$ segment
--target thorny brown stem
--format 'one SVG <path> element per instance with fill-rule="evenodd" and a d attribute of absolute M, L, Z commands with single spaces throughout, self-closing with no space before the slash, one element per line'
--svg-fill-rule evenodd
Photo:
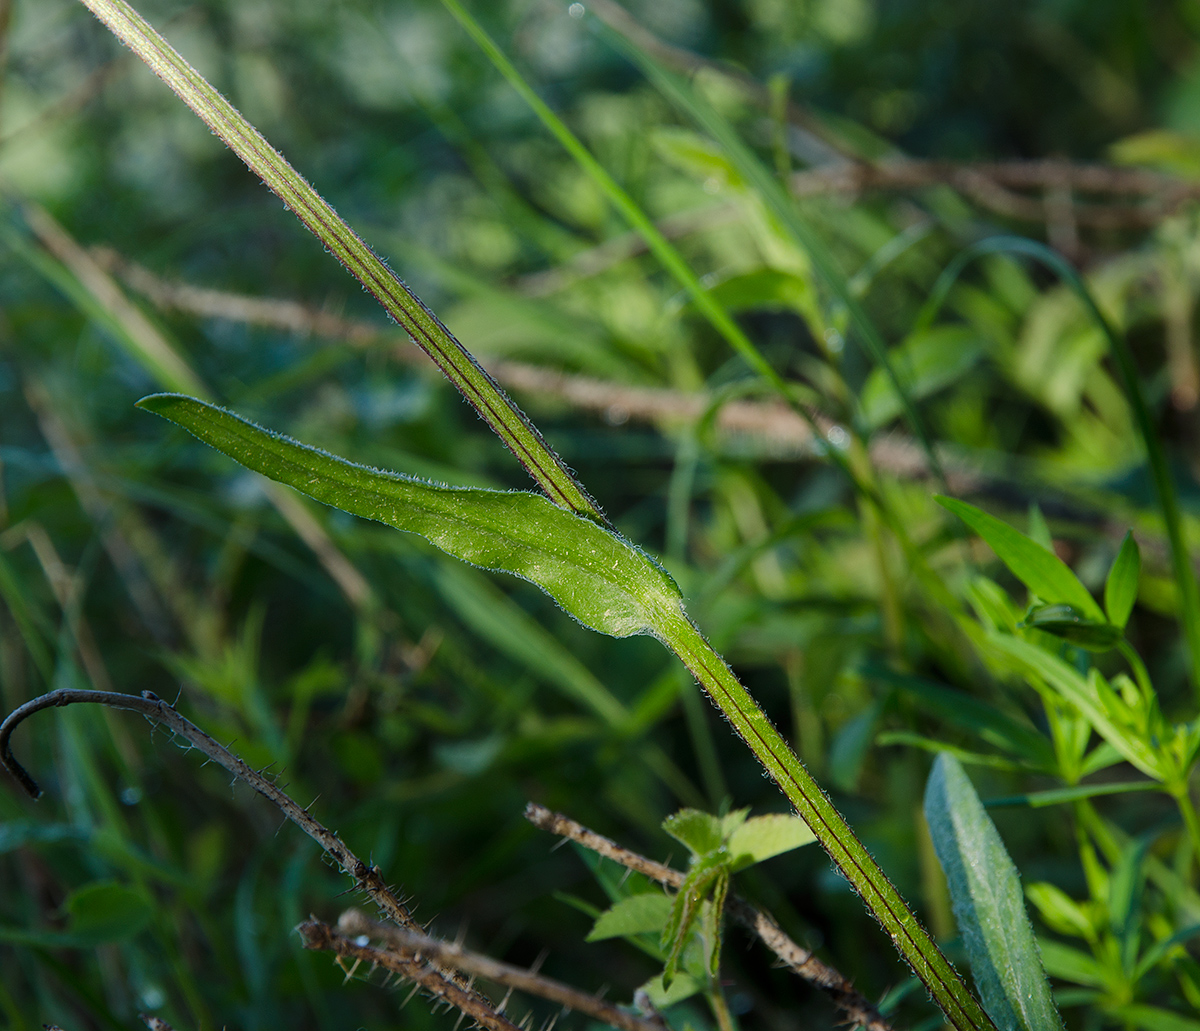
<path fill-rule="evenodd" d="M 385 915 L 397 924 L 420 934 L 423 930 L 383 877 L 382 871 L 377 866 L 369 866 L 356 856 L 338 836 L 326 828 L 271 779 L 253 768 L 179 713 L 174 707 L 148 690 L 137 696 L 116 692 L 60 689 L 30 700 L 13 711 L 0 724 L 0 762 L 33 799 L 41 796 L 41 790 L 34 779 L 13 756 L 10 741 L 12 733 L 26 718 L 43 709 L 81 703 L 91 703 L 138 712 L 150 720 L 163 725 L 206 756 L 248 784 L 313 839 L 376 904 Z M 448 1001 L 462 992 L 472 994 L 467 984 L 453 971 L 439 971 L 438 975 L 444 983 L 445 992 L 434 993 Z M 504 1021 L 493 1026 L 497 1031 L 513 1031 L 511 1023 Z M 480 997 L 479 1003 L 490 1008 L 490 1003 Z"/>
<path fill-rule="evenodd" d="M 457 1008 L 480 1026 L 491 1031 L 519 1031 L 518 1027 L 497 1011 L 479 995 L 448 980 L 432 965 L 424 961 L 417 954 L 407 955 L 391 949 L 382 949 L 359 944 L 321 921 L 308 920 L 297 927 L 307 949 L 333 951 L 340 957 L 353 959 L 356 965 L 363 962 L 389 970 L 419 985 L 439 1000 Z"/>
<path fill-rule="evenodd" d="M 856 991 L 847 978 L 787 936 L 770 915 L 730 892 L 726 902 L 726 910 L 732 918 L 755 934 L 789 969 L 825 992 L 852 1022 L 873 1031 L 892 1031 L 891 1026 L 870 1001 Z M 630 850 L 563 815 L 531 801 L 526 808 L 525 817 L 538 828 L 573 841 L 600 855 L 672 888 L 679 889 L 684 882 L 685 874 Z"/>
<path fill-rule="evenodd" d="M 385 941 L 411 958 L 431 957 L 464 973 L 475 975 L 493 983 L 507 986 L 560 1004 L 567 1009 L 583 1013 L 622 1031 L 666 1031 L 666 1025 L 660 1016 L 643 1017 L 551 978 L 465 949 L 460 945 L 371 920 L 359 910 L 352 909 L 342 913 L 336 929 L 350 938 L 365 935 Z"/>

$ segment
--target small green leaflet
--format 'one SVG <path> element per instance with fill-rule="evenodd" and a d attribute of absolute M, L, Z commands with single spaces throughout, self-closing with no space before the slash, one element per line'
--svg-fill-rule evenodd
<path fill-rule="evenodd" d="M 173 422 L 246 467 L 292 487 L 325 504 L 420 535 L 450 555 L 488 569 L 509 572 L 541 587 L 568 613 L 591 629 L 616 637 L 652 632 L 666 620 L 681 613 L 681 592 L 670 576 L 649 558 L 618 535 L 535 494 L 436 485 L 415 478 L 363 467 L 267 430 L 224 409 L 184 395 L 159 393 L 142 399 L 138 405 Z"/>
<path fill-rule="evenodd" d="M 1107 622 L 1104 614 L 1087 589 L 1069 568 L 1054 554 L 1000 520 L 967 503 L 938 494 L 935 499 L 940 505 L 959 517 L 986 542 L 1017 578 L 1045 603 L 1069 605 L 1087 619 L 1102 623 Z"/>
<path fill-rule="evenodd" d="M 620 900 L 599 916 L 585 941 L 591 942 L 614 937 L 622 937 L 644 933 L 660 934 L 671 917 L 673 903 L 671 897 L 660 891 L 636 894 Z"/>
<path fill-rule="evenodd" d="M 1110 621 L 1123 630 L 1129 618 L 1136 600 L 1140 573 L 1140 552 L 1131 530 L 1126 535 L 1108 576 L 1105 586 L 1105 606 Z"/>

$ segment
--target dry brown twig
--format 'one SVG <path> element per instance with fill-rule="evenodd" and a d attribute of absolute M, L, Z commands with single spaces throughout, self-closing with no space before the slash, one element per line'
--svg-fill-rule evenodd
<path fill-rule="evenodd" d="M 847 978 L 786 935 L 771 915 L 730 893 L 726 902 L 726 910 L 734 920 L 754 933 L 789 969 L 827 994 L 851 1022 L 872 1031 L 891 1031 L 891 1027 L 872 1003 L 855 990 Z M 598 854 L 658 882 L 678 890 L 684 884 L 685 874 L 630 850 L 563 815 L 531 802 L 526 806 L 525 817 L 538 828 L 573 841 Z"/>
<path fill-rule="evenodd" d="M 1146 170 L 1048 159 L 964 163 L 918 160 L 896 155 L 876 164 L 860 160 L 852 145 L 816 114 L 789 98 L 786 107 L 787 122 L 804 132 L 804 151 L 816 168 L 795 173 L 789 185 L 797 197 L 831 193 L 858 193 L 870 190 L 906 190 L 948 184 L 991 212 L 1026 222 L 1043 223 L 1069 252 L 1079 246 L 1071 237 L 1077 226 L 1099 229 L 1134 229 L 1152 226 L 1177 209 L 1185 200 L 1200 198 L 1200 184 Z M 740 68 L 704 57 L 660 39 L 613 0 L 593 0 L 586 6 L 601 20 L 665 66 L 688 76 L 708 69 L 737 84 L 758 108 L 772 108 L 770 91 Z M 1141 197 L 1142 203 L 1080 203 L 1079 193 L 1096 196 Z M 1030 197 L 1016 191 L 1040 190 L 1042 196 Z"/>
<path fill-rule="evenodd" d="M 361 963 L 388 970 L 420 986 L 437 999 L 458 1009 L 477 1024 L 492 1031 L 520 1031 L 517 1026 L 500 1013 L 483 997 L 446 979 L 438 969 L 415 954 L 406 954 L 393 949 L 381 949 L 350 939 L 324 922 L 310 918 L 297 927 L 306 948 L 333 952 L 340 958 L 352 959 L 355 965 L 350 973 Z"/>
<path fill-rule="evenodd" d="M 44 694 L 18 707 L 0 723 L 0 762 L 33 799 L 42 795 L 37 783 L 11 754 L 11 734 L 24 720 L 43 709 L 83 703 L 89 703 L 136 712 L 161 725 L 243 781 L 270 802 L 320 846 L 392 922 L 415 933 L 424 933 L 408 908 L 386 882 L 380 869 L 359 859 L 341 839 L 295 802 L 273 779 L 254 769 L 186 718 L 171 705 L 147 690 L 139 696 L 111 692 L 64 689 Z M 475 998 L 469 1015 L 493 1031 L 516 1031 L 515 1026 L 493 1010 L 490 1024 L 479 1019 L 491 1006 L 490 1002 L 470 989 L 470 985 L 452 968 L 438 969 L 435 964 L 434 972 L 423 971 L 419 983 L 439 997 L 458 1006 L 463 992 Z"/>
<path fill-rule="evenodd" d="M 366 936 L 385 941 L 406 956 L 427 956 L 465 973 L 561 1004 L 564 1008 L 585 1014 L 622 1031 L 665 1031 L 666 1025 L 660 1016 L 643 1017 L 536 972 L 498 961 L 487 956 L 467 950 L 460 945 L 371 920 L 359 910 L 352 909 L 344 912 L 338 920 L 337 931 L 351 939 Z"/>
<path fill-rule="evenodd" d="M 43 709 L 87 702 L 136 712 L 161 725 L 256 790 L 317 843 L 392 922 L 383 924 L 354 909 L 344 912 L 336 929 L 313 918 L 298 927 L 306 948 L 331 951 L 342 957 L 388 969 L 426 990 L 431 996 L 456 1008 L 488 1031 L 519 1031 L 497 1006 L 471 986 L 475 976 L 547 999 L 600 1020 L 621 1031 L 665 1031 L 666 1025 L 657 1014 L 640 1016 L 554 980 L 428 936 L 376 867 L 362 862 L 340 838 L 297 804 L 273 779 L 254 769 L 150 691 L 137 696 L 111 692 L 67 689 L 51 692 L 21 705 L 0 723 L 0 762 L 34 799 L 41 795 L 38 785 L 11 753 L 11 734 L 26 718 Z M 364 935 L 387 941 L 390 948 L 372 948 L 360 939 Z M 144 1017 L 150 1029 L 170 1027 L 155 1017 Z"/>

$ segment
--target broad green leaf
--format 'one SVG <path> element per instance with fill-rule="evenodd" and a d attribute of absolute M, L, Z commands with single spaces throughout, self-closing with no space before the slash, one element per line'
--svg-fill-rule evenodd
<path fill-rule="evenodd" d="M 93 944 L 128 939 L 143 929 L 151 919 L 152 913 L 149 903 L 141 893 L 129 887 L 111 881 L 89 884 L 71 893 L 62 905 L 68 916 L 68 934 Z"/>
<path fill-rule="evenodd" d="M 930 396 L 956 381 L 978 361 L 984 352 L 983 342 L 975 331 L 965 326 L 948 325 L 917 332 L 889 352 L 894 372 L 914 400 Z M 860 395 L 864 418 L 870 427 L 879 427 L 904 413 L 904 406 L 885 368 L 877 365 L 867 377 Z"/>
<path fill-rule="evenodd" d="M 663 829 L 671 836 L 682 843 L 696 856 L 701 856 L 719 848 L 724 844 L 726 835 L 720 819 L 702 811 L 691 808 L 684 808 L 669 816 L 663 822 Z"/>
<path fill-rule="evenodd" d="M 758 816 L 749 819 L 729 835 L 727 848 L 732 861 L 731 870 L 736 871 L 815 841 L 815 837 L 806 823 L 797 816 L 782 813 Z"/>
<path fill-rule="evenodd" d="M 660 891 L 630 896 L 619 901 L 599 917 L 585 940 L 589 942 L 644 933 L 660 934 L 671 918 L 673 902 L 671 897 Z"/>
<path fill-rule="evenodd" d="M 1070 605 L 1062 604 L 1034 605 L 1020 625 L 1047 632 L 1088 650 L 1100 652 L 1112 650 L 1122 639 L 1122 629 L 1107 622 L 1098 622 L 1087 618 Z"/>
<path fill-rule="evenodd" d="M 934 499 L 949 511 L 958 516 L 986 542 L 1016 577 L 1020 580 L 1044 603 L 1070 605 L 1085 617 L 1100 623 L 1106 622 L 1104 614 L 1087 589 L 1058 557 L 1002 521 L 960 500 L 938 495 Z"/>
<path fill-rule="evenodd" d="M 360 466 L 265 429 L 213 405 L 180 395 L 158 394 L 141 399 L 139 406 L 169 419 L 241 464 L 344 511 L 421 535 L 451 555 L 488 569 L 508 572 L 533 582 L 588 628 L 617 637 L 647 632 L 667 613 L 679 614 L 682 597 L 672 578 L 643 553 L 614 533 L 535 494 L 434 485 L 414 478 Z"/>
<path fill-rule="evenodd" d="M 1105 608 L 1108 614 L 1109 621 L 1123 631 L 1127 623 L 1137 597 L 1140 568 L 1140 551 L 1131 531 L 1126 534 L 1108 577 L 1105 586 Z"/>
<path fill-rule="evenodd" d="M 935 849 L 947 879 L 955 913 L 978 988 L 987 1011 L 999 1028 L 1044 1031 L 1063 1027 L 1053 1001 L 1024 903 L 1018 873 L 963 769 L 952 757 L 941 755 L 935 763 L 927 786 L 924 809 Z"/>

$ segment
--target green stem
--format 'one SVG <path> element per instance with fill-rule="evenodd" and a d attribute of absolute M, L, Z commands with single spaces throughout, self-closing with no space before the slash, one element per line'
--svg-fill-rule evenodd
<path fill-rule="evenodd" d="M 431 358 L 512 452 L 550 498 L 559 505 L 602 522 L 604 518 L 598 506 L 510 398 L 420 299 L 405 285 L 333 209 L 232 105 L 199 74 L 124 0 L 80 0 L 160 78 L 246 163 L 382 306 Z"/>
<path fill-rule="evenodd" d="M 1156 696 L 1146 668 L 1136 651 L 1127 640 L 1123 639 L 1116 645 L 1120 653 L 1126 660 L 1134 674 L 1135 679 L 1146 703 L 1153 701 Z"/>
<path fill-rule="evenodd" d="M 735 675 L 682 610 L 662 613 L 656 628 L 662 640 L 671 648 L 706 691 L 803 818 L 827 853 L 861 898 L 932 995 L 952 1025 L 960 1031 L 994 1031 L 995 1026 L 869 852 Z"/>
<path fill-rule="evenodd" d="M 717 1024 L 718 1031 L 736 1031 L 734 1021 L 726 999 L 720 985 L 716 984 L 705 994 Z"/>
<path fill-rule="evenodd" d="M 1191 843 L 1194 861 L 1200 862 L 1200 821 L 1190 797 L 1186 776 L 1181 783 L 1169 789 L 1177 804 Z"/>

